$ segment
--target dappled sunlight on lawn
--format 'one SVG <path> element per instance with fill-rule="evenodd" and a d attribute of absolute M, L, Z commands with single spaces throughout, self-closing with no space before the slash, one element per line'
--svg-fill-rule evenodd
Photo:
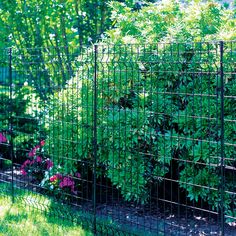
<path fill-rule="evenodd" d="M 14 236 L 43 235 L 43 236 L 50 235 L 54 236 L 55 235 L 86 236 L 93 235 L 85 231 L 79 226 L 73 225 L 73 223 L 68 221 L 63 221 L 55 217 L 51 217 L 47 215 L 32 208 L 27 207 L 27 203 L 29 203 L 37 205 L 38 203 L 37 195 L 32 194 L 31 196 L 27 196 L 26 200 L 24 202 L 21 198 L 17 198 L 14 204 L 11 203 L 10 197 L 2 196 L 0 194 L 0 236 L 10 235 Z M 40 197 L 40 200 L 44 201 L 49 208 L 50 205 L 50 200 L 45 197 Z"/>

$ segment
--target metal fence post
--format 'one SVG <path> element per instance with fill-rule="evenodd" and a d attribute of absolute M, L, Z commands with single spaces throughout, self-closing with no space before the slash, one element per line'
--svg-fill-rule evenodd
<path fill-rule="evenodd" d="M 11 191 L 12 201 L 14 204 L 14 166 L 13 162 L 14 157 L 13 152 L 13 119 L 12 115 L 13 109 L 13 86 L 12 69 L 12 48 L 9 48 L 8 55 L 9 53 L 9 76 L 10 94 L 9 96 L 10 100 L 9 118 L 9 125 L 10 143 L 10 150 L 11 168 Z"/>
<path fill-rule="evenodd" d="M 221 235 L 224 236 L 225 234 L 225 210 L 224 206 L 225 200 L 224 196 L 225 194 L 225 168 L 224 141 L 225 143 L 224 136 L 224 90 L 225 92 L 224 85 L 224 66 L 223 62 L 224 46 L 224 42 L 222 41 L 220 41 L 220 104 L 221 110 L 220 114 L 221 126 L 221 145 L 220 156 L 221 154 L 220 169 L 221 181 L 220 185 L 221 191 L 220 190 L 221 200 L 221 204 L 220 202 L 221 208 L 221 217 L 220 215 L 221 221 Z"/>
<path fill-rule="evenodd" d="M 94 156 L 93 165 L 93 218 L 93 231 L 95 236 L 97 232 L 96 221 L 96 213 L 97 215 L 96 208 L 96 181 L 97 175 L 96 171 L 97 165 L 97 69 L 98 71 L 97 65 L 98 47 L 98 45 L 95 45 L 94 48 L 94 80 L 93 87 L 94 85 L 93 92 L 93 152 Z"/>

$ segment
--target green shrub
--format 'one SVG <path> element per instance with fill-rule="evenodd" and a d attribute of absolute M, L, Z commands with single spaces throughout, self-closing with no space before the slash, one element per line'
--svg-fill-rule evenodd
<path fill-rule="evenodd" d="M 10 140 L 10 135 L 12 135 L 15 152 L 15 161 L 18 163 L 23 163 L 23 162 L 27 156 L 27 152 L 37 143 L 38 139 L 43 138 L 39 136 L 45 136 L 43 128 L 40 128 L 40 119 L 42 118 L 41 103 L 35 92 L 33 88 L 25 84 L 25 85 L 18 87 L 13 90 L 12 96 L 10 96 L 9 88 L 3 89 L 0 90 L 0 125 L 0 130 L 7 134 L 8 140 Z M 5 150 L 3 154 L 6 158 L 10 158 L 9 154 L 9 150 Z M 12 134 L 8 132 L 11 125 L 12 130 Z"/>
<path fill-rule="evenodd" d="M 113 19 L 116 27 L 107 32 L 107 37 L 98 46 L 97 86 L 98 92 L 97 100 L 98 154 L 98 165 L 104 169 L 98 175 L 105 175 L 119 189 L 126 200 L 135 200 L 143 203 L 150 199 L 150 188 L 159 182 L 172 171 L 178 176 L 179 186 L 184 190 L 191 201 L 205 201 L 214 209 L 218 209 L 220 194 L 218 190 L 221 182 L 220 171 L 220 93 L 219 88 L 220 78 L 218 73 L 220 65 L 219 43 L 196 43 L 200 40 L 206 41 L 224 39 L 236 39 L 234 28 L 236 23 L 233 10 L 224 9 L 221 5 L 211 2 L 206 4 L 196 3 L 185 6 L 173 1 L 167 3 L 151 4 L 138 11 L 134 11 L 123 4 L 113 3 Z M 94 69 L 94 51 L 91 47 L 77 60 L 78 66 L 77 76 L 71 79 L 66 88 L 53 96 L 49 106 L 49 118 L 46 124 L 49 131 L 49 143 L 48 147 L 58 164 L 66 166 L 68 172 L 73 171 L 79 160 L 93 160 L 93 109 L 94 89 L 93 85 Z M 226 95 L 235 95 L 235 76 L 231 73 L 236 69 L 232 68 L 236 56 L 232 53 L 235 49 L 235 44 L 225 43 L 224 66 L 230 73 L 225 77 L 226 89 Z M 225 123 L 225 140 L 229 143 L 234 143 L 235 127 L 230 121 Z M 225 99 L 225 119 L 232 120 L 235 109 L 235 102 L 231 99 Z M 230 145 L 225 145 L 226 165 L 233 165 L 235 157 L 235 149 Z M 226 200 L 225 207 L 228 214 L 234 208 L 232 196 L 228 193 L 224 193 Z M 233 177 L 231 171 L 226 171 L 226 189 L 235 191 L 232 182 Z M 177 161 L 178 168 L 174 170 L 170 166 Z M 171 41 L 177 41 L 183 43 L 162 44 Z"/>

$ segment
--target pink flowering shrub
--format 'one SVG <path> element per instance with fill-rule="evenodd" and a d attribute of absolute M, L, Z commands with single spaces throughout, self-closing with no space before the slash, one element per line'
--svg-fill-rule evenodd
<path fill-rule="evenodd" d="M 45 173 L 50 170 L 53 166 L 53 162 L 49 159 L 44 157 L 42 149 L 45 144 L 45 142 L 43 139 L 40 143 L 33 148 L 32 148 L 28 154 L 28 158 L 21 166 L 20 170 L 21 170 L 22 175 L 32 175 L 35 179 L 36 181 L 40 181 L 45 177 Z"/>
<path fill-rule="evenodd" d="M 30 150 L 27 154 L 27 159 L 21 166 L 20 170 L 22 175 L 27 176 L 25 175 L 32 176 L 36 182 L 48 189 L 54 195 L 58 197 L 64 196 L 64 199 L 71 195 L 74 195 L 78 193 L 78 188 L 80 184 L 81 175 L 78 171 L 72 175 L 57 173 L 53 175 L 50 173 L 53 171 L 52 168 L 54 165 L 52 161 L 44 156 L 43 152 L 43 148 L 45 144 L 45 140 L 42 140 Z M 58 169 L 58 166 L 55 166 L 54 171 Z"/>
<path fill-rule="evenodd" d="M 36 155 L 37 151 L 41 149 L 45 144 L 45 141 L 43 140 L 41 140 L 40 143 L 33 148 L 32 148 L 28 154 L 29 157 L 34 157 Z"/>
<path fill-rule="evenodd" d="M 0 157 L 2 158 L 6 158 L 10 155 L 8 155 L 10 150 L 9 150 L 7 145 L 5 145 L 8 141 L 5 135 L 3 134 L 5 133 L 0 132 Z M 3 168 L 4 164 L 4 163 L 3 159 L 0 159 L 0 168 Z"/>
<path fill-rule="evenodd" d="M 0 143 L 6 143 L 7 141 L 7 139 L 3 133 L 0 133 Z"/>

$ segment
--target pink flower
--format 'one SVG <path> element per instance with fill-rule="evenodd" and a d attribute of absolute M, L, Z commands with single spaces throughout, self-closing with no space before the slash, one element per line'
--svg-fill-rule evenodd
<path fill-rule="evenodd" d="M 45 144 L 45 140 L 41 140 L 40 142 L 40 146 L 44 146 Z"/>
<path fill-rule="evenodd" d="M 2 143 L 7 142 L 7 138 L 2 134 L 4 133 L 0 133 L 0 143 Z"/>
<path fill-rule="evenodd" d="M 58 179 L 56 175 L 53 176 L 49 178 L 51 179 L 49 179 L 51 183 L 52 182 L 53 182 L 57 180 Z"/>
<path fill-rule="evenodd" d="M 48 159 L 49 160 L 46 160 L 47 165 L 46 169 L 47 167 L 47 171 L 48 170 L 53 167 L 53 162 L 52 161 Z"/>
<path fill-rule="evenodd" d="M 50 180 L 52 182 L 56 181 L 57 180 L 62 180 L 63 178 L 63 176 L 62 175 L 58 173 L 58 174 L 53 175 L 55 176 L 50 177 L 49 181 Z"/>
<path fill-rule="evenodd" d="M 45 141 L 43 140 L 39 142 L 41 143 L 37 145 L 29 152 L 28 156 L 31 157 L 35 156 L 36 154 L 37 149 L 39 149 L 43 146 L 45 145 Z M 1 141 L 1 135 L 0 137 L 0 143 Z"/>
<path fill-rule="evenodd" d="M 36 147 L 32 149 L 28 154 L 29 157 L 32 157 L 36 155 Z"/>
<path fill-rule="evenodd" d="M 37 156 L 36 159 L 36 161 L 41 163 L 42 162 L 42 158 L 39 156 Z"/>
<path fill-rule="evenodd" d="M 60 188 L 69 187 L 70 187 L 72 192 L 74 192 L 74 188 L 75 182 L 69 177 L 64 177 L 60 184 L 59 185 Z"/>
<path fill-rule="evenodd" d="M 21 169 L 22 176 L 23 174 L 24 176 L 28 174 L 27 173 L 24 169 Z"/>
<path fill-rule="evenodd" d="M 81 178 L 81 174 L 78 172 L 74 175 L 78 178 Z"/>
<path fill-rule="evenodd" d="M 22 168 L 23 166 L 24 168 L 28 165 L 31 165 L 33 163 L 28 159 L 22 164 Z"/>
<path fill-rule="evenodd" d="M 21 171 L 22 175 L 26 175 L 27 173 L 25 170 L 25 169 L 27 166 L 28 165 L 32 165 L 33 164 L 33 160 L 32 163 L 30 160 L 26 160 L 22 165 L 21 167 Z"/>

